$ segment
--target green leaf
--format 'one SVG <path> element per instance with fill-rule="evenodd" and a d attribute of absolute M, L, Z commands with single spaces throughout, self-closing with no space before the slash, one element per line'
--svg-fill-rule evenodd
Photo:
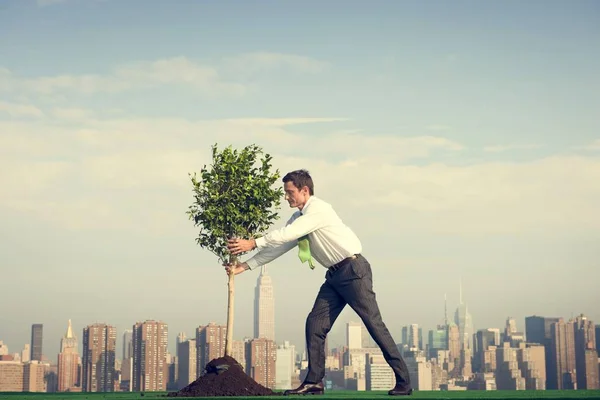
<path fill-rule="evenodd" d="M 188 208 L 187 213 L 196 226 L 200 228 L 196 241 L 199 246 L 212 252 L 224 263 L 230 256 L 226 246 L 228 237 L 235 236 L 246 239 L 259 237 L 268 230 L 277 218 L 283 191 L 281 186 L 273 187 L 281 175 L 278 170 L 272 171 L 272 156 L 263 153 L 262 149 L 254 144 L 238 150 L 229 146 L 220 151 L 216 143 L 211 147 L 212 161 L 211 167 L 203 166 L 198 174 L 189 174 L 192 185 L 194 201 Z"/>

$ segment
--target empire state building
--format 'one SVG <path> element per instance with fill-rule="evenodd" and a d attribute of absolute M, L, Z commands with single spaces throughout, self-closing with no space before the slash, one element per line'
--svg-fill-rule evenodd
<path fill-rule="evenodd" d="M 255 291 L 254 324 L 254 338 L 266 338 L 275 341 L 274 298 L 272 282 L 271 278 L 267 273 L 267 269 L 266 265 L 261 267 L 261 272 L 257 280 Z"/>

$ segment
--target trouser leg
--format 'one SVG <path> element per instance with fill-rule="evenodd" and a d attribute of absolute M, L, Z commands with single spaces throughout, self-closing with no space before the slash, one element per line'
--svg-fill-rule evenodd
<path fill-rule="evenodd" d="M 380 348 L 385 359 L 395 373 L 397 383 L 405 385 L 410 385 L 410 379 L 407 366 L 401 355 L 399 350 L 388 329 L 383 321 L 373 289 L 371 268 L 367 260 L 362 256 L 351 262 L 347 267 L 346 276 L 336 287 L 337 290 L 362 320 L 371 336 Z"/>
<path fill-rule="evenodd" d="M 306 345 L 308 356 L 308 372 L 304 382 L 311 383 L 317 383 L 321 381 L 325 374 L 325 339 L 333 324 L 347 303 L 335 290 L 327 280 L 321 287 L 316 299 L 313 307 L 306 320 Z"/>

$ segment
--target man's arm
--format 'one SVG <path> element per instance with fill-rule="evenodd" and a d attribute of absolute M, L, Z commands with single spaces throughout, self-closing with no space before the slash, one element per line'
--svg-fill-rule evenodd
<path fill-rule="evenodd" d="M 245 262 L 249 269 L 254 269 L 261 266 L 266 264 L 274 260 L 287 252 L 293 248 L 297 245 L 297 241 L 292 241 L 276 247 L 265 248 L 261 250 L 252 257 Z"/>
<path fill-rule="evenodd" d="M 278 247 L 290 243 L 296 244 L 298 239 L 326 225 L 327 219 L 323 212 L 317 211 L 299 217 L 289 224 L 282 228 L 273 231 L 255 240 L 256 247 L 260 250 L 273 247 Z"/>
<path fill-rule="evenodd" d="M 259 250 L 259 252 L 245 262 L 240 264 L 248 269 L 253 269 L 268 263 L 274 260 L 287 252 L 297 245 L 297 241 L 292 241 L 276 246 L 266 247 Z M 230 239 L 227 246 L 231 253 L 231 254 L 236 255 L 257 248 L 255 239 L 244 240 L 242 239 Z M 287 227 L 294 222 L 299 215 L 296 213 L 290 217 L 286 224 Z"/>

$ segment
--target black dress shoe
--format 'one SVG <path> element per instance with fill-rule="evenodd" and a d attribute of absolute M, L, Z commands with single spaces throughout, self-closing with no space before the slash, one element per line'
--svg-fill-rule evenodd
<path fill-rule="evenodd" d="M 387 393 L 390 395 L 411 395 L 413 391 L 413 389 L 409 386 L 404 385 L 400 384 L 396 384 L 396 386 Z"/>
<path fill-rule="evenodd" d="M 302 383 L 298 388 L 290 390 L 286 390 L 283 395 L 309 395 L 307 394 L 314 395 L 320 395 L 324 394 L 324 386 L 322 382 L 318 383 Z"/>

